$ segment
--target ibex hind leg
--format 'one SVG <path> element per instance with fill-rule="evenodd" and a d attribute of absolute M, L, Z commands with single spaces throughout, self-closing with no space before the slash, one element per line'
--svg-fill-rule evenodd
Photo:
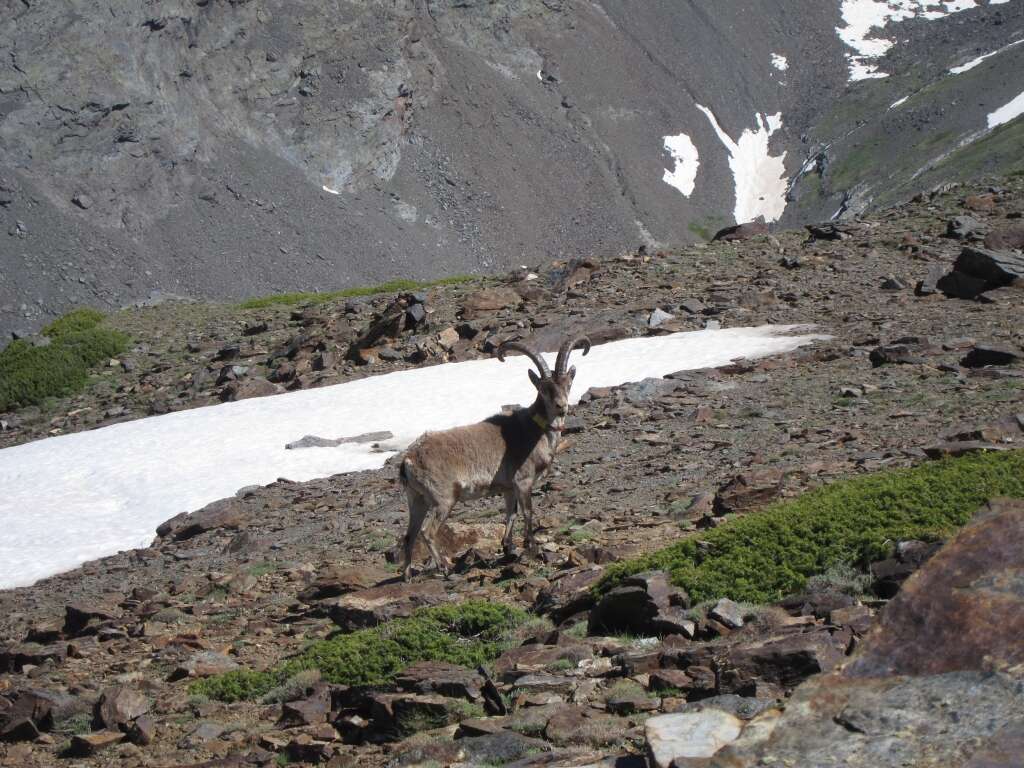
<path fill-rule="evenodd" d="M 410 487 L 407 491 L 409 510 L 409 520 L 407 532 L 404 541 L 404 552 L 403 577 L 407 582 L 411 577 L 414 548 L 428 514 L 430 507 L 426 499 Z"/>
<path fill-rule="evenodd" d="M 446 576 L 448 575 L 450 568 L 450 564 L 447 559 L 441 555 L 435 540 L 435 535 L 450 511 L 450 508 L 442 504 L 437 507 L 433 520 L 423 528 L 423 536 L 435 565 L 440 572 Z"/>

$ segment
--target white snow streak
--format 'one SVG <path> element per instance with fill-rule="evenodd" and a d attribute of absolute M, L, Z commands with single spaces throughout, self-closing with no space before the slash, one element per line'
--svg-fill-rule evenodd
<path fill-rule="evenodd" d="M 851 81 L 888 77 L 886 73 L 878 71 L 876 63 L 893 45 L 893 41 L 881 36 L 881 30 L 889 22 L 897 22 L 912 18 L 937 19 L 959 12 L 979 7 L 982 3 L 977 0 L 948 0 L 942 3 L 931 0 L 842 0 L 841 11 L 844 25 L 835 30 L 842 41 L 857 53 L 848 55 Z M 998 4 L 1009 0 L 991 0 L 990 4 Z"/>
<path fill-rule="evenodd" d="M 1003 52 L 1023 42 L 1024 40 L 1017 40 L 995 51 L 980 56 L 962 65 L 950 69 L 948 73 L 956 75 L 962 74 L 976 67 L 986 60 Z"/>
<path fill-rule="evenodd" d="M 503 364 L 494 359 L 447 364 L 398 372 L 315 389 L 173 413 L 47 439 L 0 450 L 0 588 L 24 585 L 92 559 L 150 543 L 157 525 L 181 511 L 194 510 L 249 485 L 269 483 L 282 476 L 299 481 L 382 466 L 389 453 L 373 453 L 370 445 L 346 444 L 333 448 L 285 450 L 285 444 L 310 434 L 331 438 L 384 430 L 394 433 L 393 449 L 402 447 L 427 429 L 441 429 L 482 419 L 498 410 L 502 404 L 531 402 L 535 393 L 526 374 L 530 362 L 517 355 Z M 681 370 L 722 365 L 738 357 L 752 358 L 791 351 L 823 336 L 783 336 L 806 328 L 761 326 L 623 340 L 595 347 L 587 357 L 574 358 L 578 373 L 573 391 L 574 402 L 590 387 L 615 385 Z"/>
<path fill-rule="evenodd" d="M 677 135 L 664 137 L 664 146 L 673 158 L 675 164 L 673 171 L 665 170 L 663 176 L 663 181 L 681 192 L 684 196 L 689 197 L 694 191 L 697 173 L 700 164 L 698 150 L 689 136 L 683 132 Z"/>
<path fill-rule="evenodd" d="M 1001 125 L 1009 122 L 1024 114 L 1024 93 L 1021 93 L 1015 98 L 992 113 L 988 115 L 987 120 L 988 129 L 991 130 Z"/>
<path fill-rule="evenodd" d="M 771 156 L 769 148 L 769 139 L 782 125 L 781 113 L 766 116 L 761 114 L 756 115 L 757 130 L 744 129 L 738 141 L 734 141 L 722 128 L 711 110 L 698 104 L 697 108 L 705 114 L 729 154 L 729 164 L 735 180 L 736 198 L 734 216 L 737 223 L 746 223 L 761 217 L 768 223 L 776 221 L 782 216 L 786 206 L 787 179 L 784 161 L 787 153 L 777 156 Z"/>
<path fill-rule="evenodd" d="M 323 185 L 322 187 L 323 191 L 327 192 L 333 195 L 339 195 L 340 193 L 339 191 L 328 187 L 329 186 Z"/>

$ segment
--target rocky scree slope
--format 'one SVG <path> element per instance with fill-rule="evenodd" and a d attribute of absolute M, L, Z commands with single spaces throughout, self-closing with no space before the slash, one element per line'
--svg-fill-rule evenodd
<path fill-rule="evenodd" d="M 482 354 L 504 338 L 526 337 L 545 347 L 575 330 L 608 337 L 726 324 L 817 321 L 836 338 L 797 354 L 589 392 L 576 409 L 554 472 L 538 493 L 540 557 L 503 561 L 497 555 L 501 519 L 492 499 L 461 507 L 442 536 L 459 569 L 447 583 L 428 570 L 408 585 L 396 583 L 392 549 L 404 529 L 404 509 L 392 467 L 302 483 L 280 480 L 167 522 L 151 547 L 120 553 L 28 587 L 1 593 L 0 759 L 10 765 L 267 765 L 285 763 L 342 765 L 662 765 L 696 727 L 717 747 L 744 734 L 716 758 L 723 765 L 749 765 L 765 757 L 819 754 L 821 733 L 873 766 L 887 763 L 869 748 L 889 732 L 885 712 L 899 710 L 903 743 L 931 749 L 944 765 L 989 757 L 1012 747 L 1019 700 L 1013 571 L 1019 569 L 1019 508 L 999 508 L 939 556 L 934 541 L 904 541 L 865 570 L 835 569 L 771 605 L 699 604 L 660 573 L 633 574 L 597 600 L 595 585 L 620 562 L 682 537 L 716 534 L 824 482 L 914 465 L 945 495 L 947 473 L 969 464 L 933 464 L 929 458 L 966 454 L 970 467 L 1011 466 L 1023 439 L 1020 287 L 990 287 L 971 298 L 948 296 L 937 285 L 968 285 L 964 252 L 989 251 L 1008 263 L 1019 255 L 1006 246 L 1024 212 L 1024 187 L 1018 178 L 985 186 L 958 187 L 854 222 L 601 261 L 550 264 L 506 279 L 306 307 L 272 306 L 248 310 L 184 303 L 118 313 L 110 321 L 133 335 L 136 346 L 78 397 L 6 416 L 8 445 L 57 430 L 80 429 L 156 409 L 182 408 L 238 395 L 241 384 L 313 386 L 376 371 Z M 310 653 L 343 672 L 352 650 L 380 649 L 380 638 L 408 638 L 410 626 L 431 642 L 381 686 L 326 681 L 307 671 L 264 693 L 262 673 Z M 508 647 L 481 671 L 444 661 L 444 648 L 480 649 L 459 631 L 489 640 L 500 626 Z M 929 630 L 962 638 L 949 658 L 916 652 L 904 629 L 923 615 Z M 944 573 L 960 574 L 969 562 L 977 596 L 964 596 L 958 574 L 955 606 L 946 597 Z M 900 585 L 930 557 L 940 565 L 914 587 Z M 423 635 L 444 608 L 448 636 Z M 863 646 L 852 667 L 814 683 Z M 478 601 L 513 607 L 483 618 Z M 911 670 L 913 659 L 928 657 L 932 667 Z M 334 635 L 351 649 L 318 644 Z M 834 711 L 836 685 L 846 704 Z"/>
<path fill-rule="evenodd" d="M 897 198 L 964 174 L 1007 170 L 1019 160 L 1019 120 L 990 135 L 987 116 L 1018 97 L 1024 2 L 937 3 L 901 2 L 899 14 L 884 2 L 758 2 L 709 10 L 696 3 L 544 0 L 372 3 L 248 1 L 130 3 L 80 0 L 60 5 L 9 1 L 0 10 L 0 332 L 32 331 L 73 305 L 112 307 L 171 294 L 230 299 L 281 290 L 329 289 L 400 277 L 422 278 L 462 272 L 487 273 L 537 258 L 581 256 L 704 238 L 737 217 L 803 222 Z M 875 52 L 869 66 L 890 77 L 851 81 L 851 41 Z M 949 71 L 991 52 L 996 54 L 961 75 Z"/>

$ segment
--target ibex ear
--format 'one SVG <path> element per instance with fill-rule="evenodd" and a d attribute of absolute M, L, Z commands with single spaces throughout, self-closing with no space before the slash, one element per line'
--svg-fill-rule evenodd
<path fill-rule="evenodd" d="M 528 371 L 531 381 L 535 387 L 539 390 L 541 383 L 541 379 L 536 372 L 531 369 Z"/>
<path fill-rule="evenodd" d="M 575 366 L 571 366 L 567 372 L 567 375 L 571 383 L 573 381 L 577 371 Z"/>

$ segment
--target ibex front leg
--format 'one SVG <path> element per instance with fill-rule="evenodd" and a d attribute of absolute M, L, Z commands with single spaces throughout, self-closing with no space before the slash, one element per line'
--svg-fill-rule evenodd
<path fill-rule="evenodd" d="M 504 534 L 502 538 L 502 548 L 506 556 L 515 556 L 516 548 L 512 541 L 517 511 L 516 491 L 507 491 L 504 495 L 506 513 Z"/>
<path fill-rule="evenodd" d="M 532 500 L 531 496 L 532 488 L 528 488 L 517 491 L 516 495 L 518 507 L 522 510 L 524 517 L 524 525 L 525 529 L 524 538 L 524 544 L 527 551 L 531 554 L 536 554 L 537 550 L 536 543 L 534 536 Z"/>

